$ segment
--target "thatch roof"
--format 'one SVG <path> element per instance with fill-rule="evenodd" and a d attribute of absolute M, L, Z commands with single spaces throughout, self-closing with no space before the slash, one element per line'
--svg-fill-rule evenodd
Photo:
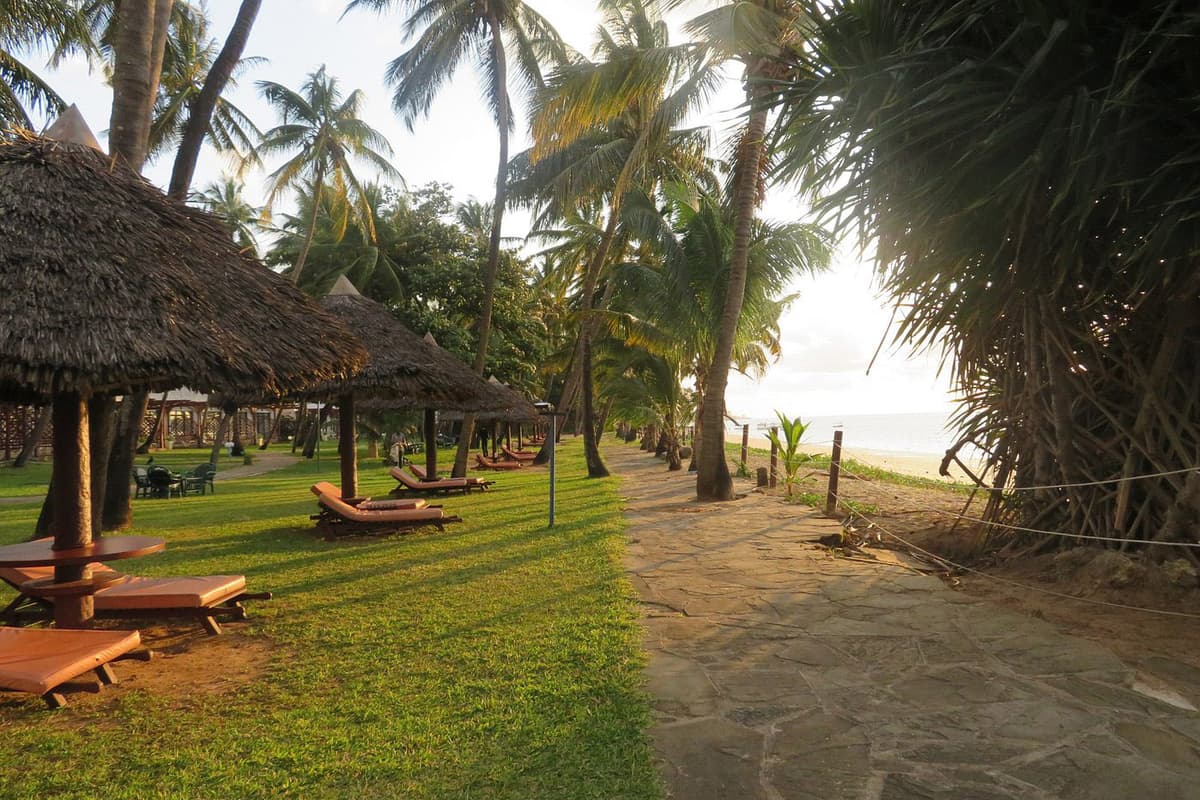
<path fill-rule="evenodd" d="M 537 410 L 527 398 L 507 385 L 499 381 L 495 376 L 490 376 L 487 381 L 498 395 L 504 399 L 502 408 L 479 412 L 475 416 L 478 421 L 487 422 L 526 423 L 536 421 L 540 416 Z M 451 412 L 442 416 L 444 419 L 452 421 L 462 419 L 464 415 L 460 412 Z"/>
<path fill-rule="evenodd" d="M 350 328 L 369 353 L 367 364 L 358 374 L 344 382 L 333 382 L 318 387 L 317 392 L 331 398 L 350 389 L 362 408 L 402 409 L 407 408 L 492 412 L 507 411 L 513 402 L 512 396 L 483 380 L 453 354 L 427 342 L 396 320 L 384 306 L 361 296 L 344 275 L 321 301 L 322 305 Z"/>
<path fill-rule="evenodd" d="M 162 390 L 185 384 L 197 390 L 242 393 L 292 393 L 315 381 L 345 377 L 360 365 L 365 355 L 346 329 L 297 289 L 250 256 L 240 252 L 221 221 L 207 213 L 171 200 L 125 166 L 85 146 L 20 135 L 0 141 L 0 397 L 28 402 L 41 400 L 56 392 L 122 392 L 141 387 Z"/>

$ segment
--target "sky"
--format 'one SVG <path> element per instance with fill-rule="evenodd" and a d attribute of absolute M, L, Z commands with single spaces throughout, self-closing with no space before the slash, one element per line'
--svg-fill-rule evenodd
<path fill-rule="evenodd" d="M 411 188 L 433 181 L 450 184 L 459 199 L 491 200 L 499 141 L 473 70 L 464 67 L 440 94 L 429 118 L 418 121 L 411 133 L 390 107 L 391 92 L 383 78 L 387 63 L 405 50 L 400 14 L 357 10 L 342 17 L 346 0 L 265 0 L 244 55 L 268 59 L 242 76 L 238 87 L 226 94 L 264 130 L 275 124 L 271 110 L 256 96 L 255 81 L 268 80 L 295 88 L 322 63 L 347 92 L 359 88 L 366 94 L 362 118 L 385 134 L 394 149 L 393 163 Z M 892 306 L 874 290 L 871 264 L 848 245 L 841 246 L 829 272 L 798 279 L 790 289 L 800 295 L 781 320 L 783 357 L 760 379 L 731 375 L 726 402 L 733 417 L 766 418 L 777 408 L 791 416 L 874 414 L 947 411 L 951 405 L 947 379 L 938 376 L 938 358 L 928 354 L 911 355 L 905 348 L 885 347 L 869 375 L 866 368 L 888 325 Z M 75 102 L 104 145 L 112 94 L 100 75 L 78 59 L 42 73 L 68 102 Z M 591 0 L 529 0 L 577 50 L 590 54 L 599 17 Z M 733 79 L 701 119 L 713 128 L 714 144 L 722 143 L 736 117 L 740 86 Z M 777 221 L 803 219 L 808 211 L 792 189 L 777 186 L 769 195 L 762 215 Z M 224 156 L 206 148 L 197 167 L 194 190 L 220 178 L 232 166 Z M 235 0 L 211 0 L 212 35 L 223 41 L 239 5 Z M 169 180 L 171 156 L 166 156 L 146 169 L 147 178 L 164 187 Z M 505 236 L 523 236 L 528 230 L 528 216 L 519 212 L 505 215 Z M 264 172 L 247 176 L 246 197 L 257 204 L 266 195 Z M 521 117 L 510 149 L 514 154 L 527 147 L 526 119 Z"/>

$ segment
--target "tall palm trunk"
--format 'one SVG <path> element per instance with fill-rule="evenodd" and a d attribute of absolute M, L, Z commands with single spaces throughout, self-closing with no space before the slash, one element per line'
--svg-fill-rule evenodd
<path fill-rule="evenodd" d="M 263 0 L 242 0 L 237 16 L 220 52 L 210 68 L 199 93 L 190 104 L 188 124 L 181 138 L 173 168 L 168 194 L 175 199 L 186 199 L 204 138 L 217 102 L 240 61 Z"/>
<path fill-rule="evenodd" d="M 589 478 L 609 477 L 609 473 L 600 455 L 596 428 L 593 422 L 593 407 L 592 356 L 590 339 L 585 331 L 583 346 L 583 367 L 581 411 L 582 409 L 585 459 Z"/>
<path fill-rule="evenodd" d="M 113 71 L 114 95 L 110 134 L 110 151 L 123 156 L 133 169 L 140 171 L 145 160 L 154 105 L 164 57 L 172 0 L 123 0 L 118 28 L 117 61 L 122 67 L 122 82 L 118 88 L 117 67 Z M 216 102 L 227 85 L 240 59 L 262 0 L 243 0 L 234 24 L 191 109 L 173 167 L 168 196 L 180 201 L 186 200 L 198 157 Z M 129 478 L 135 457 L 142 420 L 148 404 L 148 392 L 139 391 L 125 398 L 116 426 L 117 433 L 108 458 L 100 461 L 95 450 L 93 474 L 103 473 L 104 494 L 93 494 L 93 502 L 102 503 L 102 528 L 121 529 L 133 523 Z M 140 96 L 143 109 L 137 111 Z"/>
<path fill-rule="evenodd" d="M 575 403 L 582 380 L 584 367 L 583 351 L 585 340 L 596 334 L 599 323 L 590 316 L 594 296 L 599 284 L 599 280 L 615 239 L 620 213 L 620 200 L 614 197 L 608 220 L 600 241 L 586 269 L 581 290 L 581 309 L 583 314 L 572 360 L 572 365 L 559 400 L 559 410 L 565 412 Z M 540 450 L 534 464 L 543 464 L 549 461 L 550 443 L 548 438 Z"/>
<path fill-rule="evenodd" d="M 484 374 L 493 313 L 495 288 L 498 274 L 503 217 L 507 196 L 507 174 L 509 155 L 509 129 L 511 125 L 511 113 L 508 106 L 507 83 L 507 64 L 499 18 L 493 13 L 488 13 L 488 22 L 492 36 L 493 84 L 496 94 L 497 122 L 499 137 L 499 158 L 495 186 L 495 196 L 493 208 L 493 223 L 489 244 L 488 258 L 484 273 L 484 291 L 477 328 L 478 337 L 474 369 L 480 377 Z M 456 477 L 465 476 L 475 422 L 474 414 L 465 414 L 452 473 Z"/>
<path fill-rule="evenodd" d="M 704 439 L 698 459 L 697 484 L 697 498 L 703 500 L 733 500 L 733 485 L 725 456 L 724 437 L 725 395 L 732 358 L 734 342 L 744 299 L 748 267 L 749 248 L 758 197 L 767 113 L 753 104 L 756 92 L 751 88 L 752 111 L 737 152 L 735 167 L 734 198 L 736 216 L 730 267 L 725 289 L 725 296 L 711 364 L 707 374 L 701 423 Z M 752 74 L 749 85 L 755 86 Z"/>
<path fill-rule="evenodd" d="M 32 457 L 50 422 L 52 411 L 52 405 L 46 405 L 40 409 L 34 424 L 23 442 L 21 450 L 12 464 L 13 468 L 23 468 Z"/>
<path fill-rule="evenodd" d="M 321 198 L 323 190 L 324 171 L 323 164 L 318 163 L 314 178 L 312 202 L 313 205 L 304 242 L 292 271 L 292 281 L 295 285 L 299 284 L 300 277 L 312 244 L 319 215 Z"/>

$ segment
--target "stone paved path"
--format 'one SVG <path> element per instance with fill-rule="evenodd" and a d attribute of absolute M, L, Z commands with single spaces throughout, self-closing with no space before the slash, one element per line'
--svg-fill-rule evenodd
<path fill-rule="evenodd" d="M 1185 687 L 1168 703 L 1134 690 L 1135 676 L 1106 647 L 1060 633 L 1047 623 L 967 597 L 898 563 L 870 563 L 830 557 L 808 541 L 836 529 L 836 523 L 758 495 L 721 505 L 691 502 L 695 479 L 665 470 L 665 464 L 631 447 L 610 445 L 604 456 L 624 480 L 630 531 L 627 566 L 644 602 L 648 681 L 657 719 L 652 732 L 669 796 L 683 800 L 827 800 L 850 799 L 923 800 L 1200 798 L 1200 714 L 1185 708 L 1200 701 L 1196 686 Z"/>

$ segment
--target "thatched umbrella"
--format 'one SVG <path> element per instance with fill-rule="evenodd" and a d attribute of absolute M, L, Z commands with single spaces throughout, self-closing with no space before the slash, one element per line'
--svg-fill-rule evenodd
<path fill-rule="evenodd" d="M 53 495 L 56 549 L 74 549 L 91 544 L 91 518 L 88 398 L 101 393 L 127 394 L 137 389 L 165 390 L 185 383 L 201 391 L 292 393 L 315 381 L 343 378 L 361 365 L 366 355 L 340 324 L 290 284 L 238 249 L 220 219 L 171 200 L 120 162 L 87 147 L 17 133 L 0 142 L 0 394 L 2 400 L 52 404 L 54 434 Z M 59 625 L 83 625 L 91 616 L 91 598 L 54 604 Z M 86 579 L 86 570 L 57 568 L 55 579 L 62 582 Z"/>
<path fill-rule="evenodd" d="M 527 423 L 537 422 L 541 417 L 530 401 L 521 394 L 499 380 L 493 375 L 488 378 L 488 382 L 502 400 L 502 405 L 490 411 L 486 411 L 475 414 L 476 419 L 481 422 L 495 423 L 492 430 L 493 445 L 498 436 L 498 424 L 504 424 L 506 428 L 516 423 L 520 427 Z M 463 419 L 462 412 L 452 412 L 445 415 L 445 419 L 452 420 Z M 520 432 L 517 439 L 520 441 Z"/>
<path fill-rule="evenodd" d="M 422 339 L 397 320 L 385 307 L 360 295 L 351 282 L 342 276 L 321 302 L 325 308 L 343 321 L 368 351 L 369 357 L 365 367 L 349 380 L 328 382 L 314 388 L 310 394 L 335 399 L 339 407 L 339 450 L 342 466 L 342 491 L 345 498 L 357 495 L 357 475 L 354 414 L 356 402 L 365 408 L 388 409 L 423 409 L 425 417 L 426 465 L 431 478 L 437 473 L 436 409 L 463 411 L 496 412 L 507 410 L 513 402 L 511 396 L 480 378 L 464 363 L 448 352 Z"/>

